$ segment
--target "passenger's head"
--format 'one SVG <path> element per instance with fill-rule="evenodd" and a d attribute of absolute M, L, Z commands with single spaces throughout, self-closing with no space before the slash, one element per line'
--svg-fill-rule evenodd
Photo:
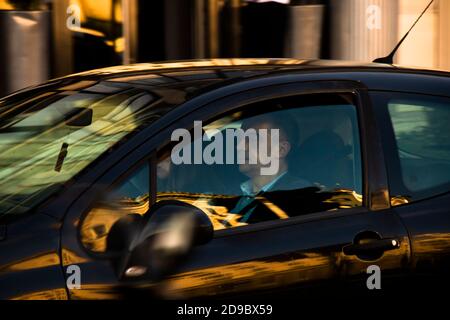
<path fill-rule="evenodd" d="M 244 120 L 242 124 L 241 129 L 247 132 L 248 129 L 253 129 L 257 132 L 258 139 L 258 143 L 250 143 L 250 139 L 244 139 L 238 142 L 238 151 L 245 151 L 245 163 L 239 166 L 240 171 L 251 178 L 262 175 L 261 168 L 272 167 L 275 163 L 275 167 L 267 175 L 275 175 L 288 170 L 288 157 L 293 147 L 298 144 L 298 127 L 295 121 L 285 112 L 274 112 L 252 117 Z M 249 163 L 252 157 L 258 160 L 256 164 Z M 265 132 L 260 130 L 265 128 Z M 269 161 L 274 163 L 267 163 Z M 267 132 L 264 134 L 260 133 Z"/>

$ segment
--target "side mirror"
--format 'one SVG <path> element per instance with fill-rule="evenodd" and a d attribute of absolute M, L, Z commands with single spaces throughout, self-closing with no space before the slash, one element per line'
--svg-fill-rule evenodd
<path fill-rule="evenodd" d="M 183 263 L 189 255 L 194 246 L 208 243 L 213 237 L 213 226 L 208 216 L 200 208 L 179 201 L 169 200 L 159 202 L 152 207 L 146 216 L 131 215 L 120 219 L 111 229 L 107 240 L 108 252 L 117 252 L 117 258 L 114 262 L 117 275 L 121 280 L 148 279 L 155 283 L 174 273 Z"/>

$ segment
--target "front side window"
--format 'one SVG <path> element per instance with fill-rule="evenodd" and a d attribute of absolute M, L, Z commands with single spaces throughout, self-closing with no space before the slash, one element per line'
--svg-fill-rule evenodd
<path fill-rule="evenodd" d="M 374 93 L 373 95 L 382 111 L 387 115 L 386 120 L 391 127 L 384 131 L 386 145 L 392 145 L 388 162 L 390 191 L 395 200 L 393 205 L 400 204 L 422 199 L 450 191 L 450 99 L 445 98 L 421 95 L 392 93 Z M 392 139 L 389 135 L 387 131 L 392 132 Z"/>
<path fill-rule="evenodd" d="M 312 96 L 269 101 L 247 106 L 241 110 L 206 123 L 198 123 L 191 132 L 181 131 L 171 138 L 177 141 L 161 151 L 158 164 L 157 201 L 173 199 L 184 201 L 199 207 L 209 215 L 216 230 L 242 226 L 268 221 L 289 218 L 311 213 L 357 207 L 362 205 L 362 176 L 358 126 L 356 108 L 348 97 L 338 96 Z"/>

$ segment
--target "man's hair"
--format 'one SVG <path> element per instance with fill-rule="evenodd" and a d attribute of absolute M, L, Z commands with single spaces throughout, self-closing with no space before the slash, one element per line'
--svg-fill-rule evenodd
<path fill-rule="evenodd" d="M 283 135 L 293 147 L 297 146 L 299 143 L 299 129 L 297 123 L 292 116 L 289 116 L 289 112 L 285 111 L 283 112 L 277 112 L 267 113 L 255 116 L 245 119 L 242 124 L 242 127 L 251 128 L 258 124 L 263 123 L 270 123 L 273 129 L 280 129 L 280 136 Z"/>

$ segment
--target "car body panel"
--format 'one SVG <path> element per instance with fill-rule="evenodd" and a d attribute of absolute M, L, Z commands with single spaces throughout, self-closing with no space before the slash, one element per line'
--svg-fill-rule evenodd
<path fill-rule="evenodd" d="M 7 234 L 0 244 L 0 299 L 36 300 L 47 299 L 68 299 L 66 285 L 60 258 L 60 230 L 61 224 L 52 217 L 41 214 L 34 214 L 14 222 L 7 225 Z"/>

